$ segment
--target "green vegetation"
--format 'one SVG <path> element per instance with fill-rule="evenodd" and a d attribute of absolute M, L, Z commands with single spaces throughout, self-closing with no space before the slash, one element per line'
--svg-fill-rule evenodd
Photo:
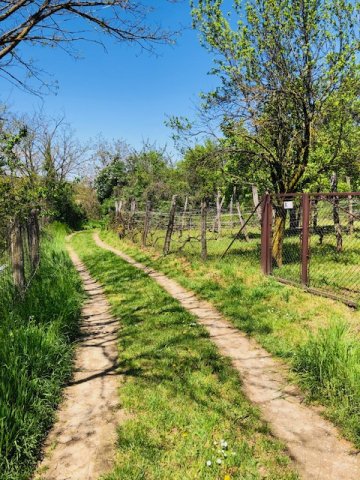
<path fill-rule="evenodd" d="M 132 416 L 119 426 L 118 453 L 114 471 L 107 476 L 107 480 L 174 479 L 255 479 L 266 478 L 275 480 L 297 478 L 281 445 L 269 432 L 267 427 L 259 418 L 257 409 L 251 406 L 241 392 L 241 385 L 237 374 L 226 359 L 222 358 L 210 341 L 204 328 L 197 324 L 193 316 L 186 311 L 151 279 L 113 254 L 95 246 L 90 231 L 73 236 L 72 242 L 94 278 L 102 283 L 115 315 L 120 319 L 122 327 L 119 343 L 119 372 L 124 379 L 120 392 L 121 404 Z M 221 440 L 228 442 L 221 453 Z M 207 467 L 208 459 L 213 463 Z"/>
<path fill-rule="evenodd" d="M 119 247 L 137 259 L 175 278 L 184 286 L 194 291 L 200 296 L 210 301 L 231 320 L 236 327 L 254 337 L 270 352 L 285 359 L 298 374 L 297 379 L 308 390 L 312 399 L 316 399 L 329 407 L 326 412 L 343 430 L 347 437 L 360 446 L 360 418 L 358 408 L 360 399 L 359 356 L 351 346 L 358 341 L 358 328 L 360 313 L 334 301 L 310 295 L 296 288 L 286 286 L 260 274 L 258 262 L 254 262 L 253 254 L 236 251 L 222 260 L 212 257 L 206 262 L 202 262 L 197 255 L 187 257 L 176 255 L 162 257 L 153 249 L 141 250 L 132 243 L 119 239 L 112 231 L 101 231 L 101 238 L 110 244 Z M 342 330 L 333 326 L 344 322 L 355 341 L 348 344 L 349 334 L 333 334 Z M 329 373 L 319 378 L 319 371 Z"/>
<path fill-rule="evenodd" d="M 354 437 L 359 445 L 360 433 L 360 424 L 359 420 L 360 410 L 360 355 L 359 338 L 354 338 L 347 324 L 341 323 L 335 323 L 326 329 L 322 329 L 317 335 L 310 335 L 309 339 L 297 350 L 294 360 L 294 369 L 301 374 L 301 381 L 315 400 L 320 400 L 329 406 L 329 415 L 335 422 L 339 422 L 350 437 Z"/>
<path fill-rule="evenodd" d="M 61 387 L 71 374 L 73 349 L 72 344 L 78 330 L 78 322 L 82 298 L 81 284 L 78 276 L 64 250 L 65 227 L 59 225 L 54 225 L 45 231 L 41 253 L 42 257 L 40 266 L 27 291 L 23 302 L 17 298 L 9 282 L 7 287 L 3 286 L 0 301 L 0 480 L 24 480 L 29 478 L 35 465 L 43 438 L 53 421 L 53 412 L 61 397 Z"/>

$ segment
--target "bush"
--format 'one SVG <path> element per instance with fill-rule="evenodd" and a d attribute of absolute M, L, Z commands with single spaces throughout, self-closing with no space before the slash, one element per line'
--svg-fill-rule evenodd
<path fill-rule="evenodd" d="M 53 236 L 44 240 L 40 268 L 33 280 L 23 302 L 17 301 L 9 284 L 7 293 L 0 298 L 0 463 L 0 480 L 17 480 L 28 479 L 36 463 L 41 443 L 53 420 L 53 413 L 61 397 L 61 388 L 70 377 L 72 368 L 72 342 L 77 335 L 78 323 L 82 297 L 80 280 L 61 244 L 61 239 L 64 235 L 64 229 L 57 227 L 53 232 Z"/>

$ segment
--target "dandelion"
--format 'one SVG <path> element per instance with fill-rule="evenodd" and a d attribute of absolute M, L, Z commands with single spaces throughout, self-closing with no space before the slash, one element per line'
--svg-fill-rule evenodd
<path fill-rule="evenodd" d="M 212 464 L 211 460 L 208 460 L 206 463 L 206 464 L 209 468 Z"/>
<path fill-rule="evenodd" d="M 231 479 L 230 475 L 226 474 L 224 478 L 224 480 L 231 480 Z"/>

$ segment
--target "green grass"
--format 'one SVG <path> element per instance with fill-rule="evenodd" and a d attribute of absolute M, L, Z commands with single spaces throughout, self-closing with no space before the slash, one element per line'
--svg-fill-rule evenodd
<path fill-rule="evenodd" d="M 321 400 L 328 405 L 328 414 L 335 422 L 340 423 L 348 435 L 358 440 L 360 436 L 360 350 L 359 339 L 353 337 L 349 328 L 345 323 L 336 323 L 325 329 L 320 330 L 317 335 L 310 335 L 307 341 L 297 349 L 294 360 L 294 370 L 301 374 L 301 382 L 315 400 Z"/>
<path fill-rule="evenodd" d="M 54 411 L 61 397 L 61 387 L 71 374 L 73 349 L 72 344 L 78 330 L 78 322 L 82 298 L 81 284 L 79 278 L 63 248 L 65 229 L 59 225 L 55 225 L 46 232 L 42 245 L 41 265 L 29 288 L 23 302 L 16 298 L 10 284 L 2 285 L 2 294 L 0 298 L 0 476 L 1 480 L 24 480 L 30 477 L 37 460 L 42 440 L 53 420 Z"/>
<path fill-rule="evenodd" d="M 90 231 L 73 236 L 72 243 L 94 278 L 102 283 L 115 315 L 120 319 L 122 329 L 119 336 L 119 372 L 124 378 L 119 392 L 121 405 L 131 416 L 119 426 L 118 435 L 116 464 L 112 473 L 106 476 L 106 480 L 181 480 L 210 480 L 259 479 L 264 478 L 276 480 L 297 478 L 280 442 L 273 438 L 264 422 L 260 419 L 258 410 L 249 404 L 242 393 L 239 377 L 227 360 L 221 357 L 210 340 L 204 328 L 197 324 L 193 316 L 185 310 L 150 278 L 113 254 L 95 246 Z M 223 438 L 228 444 L 225 455 L 221 452 L 220 442 Z M 216 463 L 217 458 L 221 458 L 221 466 Z M 205 465 L 208 460 L 212 462 L 211 466 Z"/>
<path fill-rule="evenodd" d="M 359 383 L 359 357 L 354 354 L 353 361 L 347 362 L 334 349 L 333 360 L 338 368 L 338 376 L 332 368 L 334 383 L 338 385 L 342 378 L 353 378 L 354 382 L 340 388 L 336 396 L 326 383 L 319 382 L 317 375 L 321 360 L 315 348 L 306 350 L 306 355 L 301 355 L 307 345 L 326 345 L 324 338 L 333 336 L 333 325 L 345 324 L 348 333 L 345 337 L 353 336 L 355 343 L 359 343 L 359 329 L 360 312 L 353 310 L 338 302 L 311 295 L 299 289 L 281 284 L 272 279 L 261 274 L 257 260 L 250 253 L 243 255 L 238 251 L 230 254 L 222 260 L 212 256 L 207 262 L 203 262 L 196 256 L 170 255 L 166 257 L 160 256 L 157 251 L 151 248 L 143 250 L 127 241 L 120 241 L 112 231 L 101 231 L 100 235 L 103 240 L 114 246 L 119 247 L 137 259 L 175 278 L 184 286 L 196 292 L 199 296 L 212 302 L 236 327 L 257 339 L 269 352 L 286 360 L 291 368 L 296 374 L 294 380 L 299 382 L 308 393 L 310 399 L 315 399 L 326 406 L 325 414 L 341 427 L 344 435 L 360 446 L 360 419 L 359 410 L 355 416 L 351 403 L 358 409 L 360 398 Z M 299 358 L 309 357 L 308 362 L 299 363 Z M 330 356 L 324 362 L 330 362 Z M 342 341 L 340 336 L 336 342 Z"/>

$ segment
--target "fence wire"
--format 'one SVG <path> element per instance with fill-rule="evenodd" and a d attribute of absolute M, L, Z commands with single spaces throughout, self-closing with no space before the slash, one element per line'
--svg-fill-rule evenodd
<path fill-rule="evenodd" d="M 356 303 L 360 302 L 360 196 L 356 191 L 351 194 L 320 194 L 309 195 L 309 213 L 306 225 L 303 218 L 304 212 L 302 203 L 305 199 L 304 195 L 278 198 L 273 201 L 273 215 L 271 233 L 272 257 L 272 273 L 278 278 L 301 284 L 319 291 L 328 294 Z M 303 252 L 303 235 L 308 230 L 308 254 L 306 259 Z"/>
<path fill-rule="evenodd" d="M 137 211 L 132 213 L 128 211 L 123 211 L 115 223 L 120 237 L 125 237 L 138 244 L 152 247 L 163 253 L 166 234 L 169 224 L 169 211 Z M 223 208 L 219 212 L 215 207 L 210 205 L 206 212 L 206 232 L 207 252 L 209 258 L 220 258 L 229 245 L 238 234 L 241 228 L 252 212 L 247 209 L 243 211 L 239 207 L 234 206 L 233 211 L 229 213 L 229 208 Z M 181 253 L 192 257 L 201 256 L 201 230 L 202 220 L 200 208 L 187 208 L 186 211 L 178 207 L 175 212 L 172 230 L 169 253 Z M 231 249 L 232 254 L 259 252 L 260 245 L 261 225 L 258 216 L 253 215 Z M 144 239 L 144 232 L 146 228 L 146 239 Z"/>

